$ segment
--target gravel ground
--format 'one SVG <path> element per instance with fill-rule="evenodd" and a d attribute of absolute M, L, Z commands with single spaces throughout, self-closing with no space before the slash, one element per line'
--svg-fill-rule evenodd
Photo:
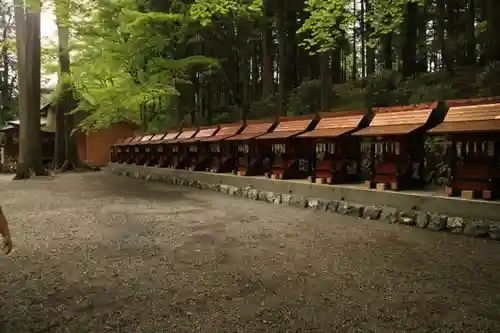
<path fill-rule="evenodd" d="M 16 250 L 9 258 L 0 256 L 0 332 L 13 332 L 312 332 L 500 332 L 500 292 L 500 248 L 499 243 L 393 225 L 274 205 L 189 188 L 175 187 L 99 173 L 58 175 L 54 180 L 47 179 L 11 182 L 10 177 L 0 176 L 0 202 L 11 224 Z"/>

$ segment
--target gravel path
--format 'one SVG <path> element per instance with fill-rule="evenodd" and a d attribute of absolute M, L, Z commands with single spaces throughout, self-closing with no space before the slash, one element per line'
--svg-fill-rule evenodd
<path fill-rule="evenodd" d="M 59 175 L 54 179 L 11 182 L 10 177 L 0 176 L 0 202 L 11 223 L 16 250 L 9 259 L 0 255 L 0 332 L 256 332 L 500 332 L 500 245 L 493 242 L 393 225 L 274 205 L 189 188 L 175 187 L 99 173 Z"/>

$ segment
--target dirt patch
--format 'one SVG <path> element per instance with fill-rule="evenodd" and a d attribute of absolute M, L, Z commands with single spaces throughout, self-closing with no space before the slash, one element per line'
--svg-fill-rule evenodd
<path fill-rule="evenodd" d="M 16 250 L 10 258 L 0 257 L 0 332 L 354 332 L 492 332 L 500 328 L 498 281 L 500 277 L 500 254 L 497 243 L 394 225 L 263 203 L 190 188 L 174 187 L 99 173 L 58 175 L 54 180 L 33 180 L 12 183 L 6 176 L 0 177 L 0 200 L 12 226 Z"/>

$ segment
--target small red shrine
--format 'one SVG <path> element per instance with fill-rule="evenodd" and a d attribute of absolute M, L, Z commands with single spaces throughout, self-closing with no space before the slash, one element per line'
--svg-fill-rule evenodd
<path fill-rule="evenodd" d="M 296 139 L 298 135 L 311 130 L 316 126 L 318 119 L 318 115 L 304 115 L 306 116 L 286 117 L 279 118 L 277 126 L 273 131 L 260 136 L 256 137 L 257 142 L 271 151 L 271 168 L 267 175 L 269 178 L 278 179 L 288 179 L 307 178 L 310 174 L 311 170 L 309 162 L 310 160 L 310 151 L 307 145 L 307 141 Z"/>
<path fill-rule="evenodd" d="M 446 113 L 446 109 L 443 103 L 434 103 L 373 109 L 375 115 L 369 126 L 352 134 L 366 139 L 369 146 L 371 167 L 371 175 L 366 184 L 370 187 L 375 187 L 380 190 L 390 189 L 395 191 L 414 188 L 420 188 L 425 185 L 424 172 L 425 150 L 425 137 L 427 130 L 439 124 L 443 119 Z"/>
<path fill-rule="evenodd" d="M 265 142 L 255 140 L 255 138 L 270 132 L 277 126 L 277 119 L 271 120 L 247 121 L 246 126 L 240 134 L 225 139 L 225 141 L 234 142 L 236 147 L 237 171 L 239 175 L 245 176 L 264 175 L 265 173 L 270 171 L 270 162 L 272 155 L 271 147 L 265 144 Z"/>
<path fill-rule="evenodd" d="M 157 149 L 161 141 L 167 134 L 168 133 L 158 133 L 153 135 L 150 139 L 150 140 L 141 143 L 145 156 L 145 165 L 150 166 L 154 166 L 159 165 L 160 155 Z"/>
<path fill-rule="evenodd" d="M 184 169 L 187 165 L 189 155 L 188 146 L 182 143 L 187 140 L 193 138 L 198 132 L 198 128 L 190 128 L 186 129 L 183 129 L 176 139 L 165 142 L 170 148 L 169 168 L 180 169 Z"/>
<path fill-rule="evenodd" d="M 173 132 L 167 132 L 164 136 L 160 141 L 152 143 L 152 150 L 155 151 L 158 157 L 158 167 L 169 167 L 170 163 L 173 153 L 172 151 L 172 147 L 167 144 L 176 139 L 180 135 L 181 131 L 175 131 Z"/>
<path fill-rule="evenodd" d="M 125 147 L 128 143 L 134 139 L 134 137 L 129 137 L 122 140 L 120 140 L 111 146 L 111 154 L 110 159 L 112 162 L 119 163 L 124 163 L 127 159 L 125 155 Z"/>
<path fill-rule="evenodd" d="M 234 142 L 226 140 L 237 135 L 243 130 L 245 126 L 243 122 L 237 122 L 230 124 L 221 124 L 219 131 L 213 136 L 202 140 L 209 145 L 210 156 L 207 170 L 205 171 L 220 173 L 227 173 L 236 170 L 236 158 Z"/>
<path fill-rule="evenodd" d="M 147 153 L 146 148 L 145 144 L 151 140 L 154 135 L 155 134 L 147 134 L 143 136 L 142 136 L 140 140 L 133 145 L 135 160 L 135 164 L 138 165 L 146 165 L 148 160 L 148 151 Z"/>
<path fill-rule="evenodd" d="M 183 145 L 187 145 L 187 160 L 185 164 L 185 168 L 194 171 L 204 171 L 208 168 L 210 160 L 210 148 L 208 143 L 204 142 L 204 140 L 214 136 L 219 130 L 221 126 L 215 125 L 217 126 L 212 126 L 201 128 L 199 130 L 195 135 L 195 136 L 182 142 Z"/>
<path fill-rule="evenodd" d="M 432 135 L 444 135 L 451 143 L 451 157 L 450 165 L 451 173 L 450 186 L 446 188 L 448 196 L 459 195 L 468 199 L 478 198 L 489 200 L 500 197 L 500 97 L 495 98 L 449 101 L 447 105 L 449 109 L 443 122 L 427 132 Z"/>
<path fill-rule="evenodd" d="M 312 154 L 312 169 L 311 182 L 323 184 L 336 184 L 343 183 L 360 181 L 361 150 L 361 142 L 360 137 L 350 135 L 358 130 L 368 126 L 373 117 L 373 113 L 369 111 L 347 111 L 345 112 L 339 112 L 321 113 L 318 125 L 311 131 L 299 135 L 298 138 L 303 140 L 308 143 L 309 150 Z"/>
<path fill-rule="evenodd" d="M 142 136 L 136 136 L 126 143 L 123 143 L 123 147 L 124 159 L 125 157 L 124 163 L 129 164 L 135 164 L 137 156 L 136 155 L 134 147 L 139 143 L 142 138 Z"/>

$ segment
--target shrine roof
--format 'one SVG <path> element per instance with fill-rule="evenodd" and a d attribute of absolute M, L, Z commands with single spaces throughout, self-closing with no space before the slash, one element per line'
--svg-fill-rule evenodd
<path fill-rule="evenodd" d="M 194 137 L 190 138 L 182 142 L 185 143 L 192 143 L 201 141 L 208 138 L 212 137 L 219 131 L 220 127 L 221 126 L 217 125 L 215 126 L 211 126 L 203 128 L 200 128 L 198 132 L 196 133 Z"/>
<path fill-rule="evenodd" d="M 148 141 L 141 143 L 143 144 L 147 144 L 145 145 L 158 143 L 168 134 L 166 133 L 155 133 L 157 134 L 153 134 L 153 136 Z"/>
<path fill-rule="evenodd" d="M 176 139 L 168 141 L 167 143 L 169 144 L 180 143 L 192 138 L 196 135 L 199 129 L 197 128 L 190 128 L 184 130 L 178 135 Z"/>
<path fill-rule="evenodd" d="M 276 120 L 263 120 L 261 121 L 249 121 L 246 126 L 240 134 L 230 137 L 224 140 L 233 141 L 239 141 L 253 139 L 265 134 L 269 132 L 276 123 Z"/>
<path fill-rule="evenodd" d="M 305 132 L 312 127 L 315 123 L 317 119 L 317 115 L 304 115 L 306 116 L 287 117 L 283 117 L 279 118 L 279 122 L 276 128 L 271 132 L 265 134 L 256 138 L 257 139 L 283 139 L 292 137 L 296 136 Z"/>
<path fill-rule="evenodd" d="M 155 134 L 144 134 L 137 139 L 137 137 L 133 140 L 126 145 L 128 145 L 133 146 L 146 144 L 154 135 Z"/>
<path fill-rule="evenodd" d="M 176 132 L 172 132 L 166 133 L 162 140 L 159 142 L 163 143 L 167 143 L 176 139 L 181 133 L 180 131 L 174 131 Z"/>
<path fill-rule="evenodd" d="M 134 144 L 139 141 L 142 137 L 143 136 L 135 136 L 124 139 L 121 143 L 116 143 L 116 145 L 121 146 L 133 145 Z"/>
<path fill-rule="evenodd" d="M 374 108 L 373 110 L 375 115 L 369 126 L 354 133 L 352 135 L 369 137 L 376 136 L 382 136 L 405 135 L 410 134 L 420 129 L 424 128 L 429 124 L 431 116 L 438 107 L 439 103 L 432 103 L 430 104 L 422 104 L 403 106 L 379 108 Z"/>
<path fill-rule="evenodd" d="M 359 111 L 350 111 L 330 113 L 321 113 L 319 122 L 315 128 L 308 132 L 298 135 L 301 138 L 311 138 L 336 137 L 351 133 L 357 129 L 361 124 L 367 113 L 361 110 Z"/>
<path fill-rule="evenodd" d="M 471 132 L 493 132 L 500 131 L 500 98 L 488 98 L 486 99 L 456 100 L 448 102 L 449 109 L 443 122 L 439 125 L 428 131 L 431 134 L 439 134 Z"/>
<path fill-rule="evenodd" d="M 245 125 L 241 122 L 235 122 L 237 123 L 224 124 L 220 125 L 220 129 L 219 130 L 215 135 L 208 138 L 202 140 L 202 141 L 207 142 L 213 142 L 227 139 L 238 134 L 244 126 Z"/>

